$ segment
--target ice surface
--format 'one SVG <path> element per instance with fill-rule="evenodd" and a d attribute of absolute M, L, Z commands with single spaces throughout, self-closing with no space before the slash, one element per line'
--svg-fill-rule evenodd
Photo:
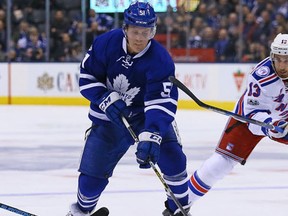
<path fill-rule="evenodd" d="M 87 115 L 88 107 L 82 106 L 12 106 L 0 105 L 0 202 L 41 216 L 66 216 L 70 203 L 76 201 L 77 178 L 78 174 L 77 169 L 84 141 L 84 132 L 90 125 Z M 226 178 L 216 184 L 214 188 L 193 206 L 191 212 L 193 216 L 284 216 L 288 216 L 288 151 L 287 146 L 265 139 L 258 144 L 245 166 L 238 165 Z M 139 169 L 135 161 L 135 147 L 133 146 L 121 161 L 100 200 L 98 206 L 105 206 L 109 208 L 111 216 L 160 216 L 164 207 L 165 193 L 164 188 L 152 169 L 146 170 Z M 228 117 L 208 111 L 197 111 L 179 110 L 176 116 L 185 152 L 188 158 L 188 170 L 190 174 L 207 158 L 212 154 Z M 0 208 L 0 216 L 16 215 Z"/>

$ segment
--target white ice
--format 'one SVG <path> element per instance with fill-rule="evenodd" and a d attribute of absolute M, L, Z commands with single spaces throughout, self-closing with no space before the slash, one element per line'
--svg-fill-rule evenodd
<path fill-rule="evenodd" d="M 40 216 L 65 216 L 68 210 L 69 204 L 76 201 L 77 178 L 78 174 L 77 169 L 83 145 L 84 132 L 90 125 L 87 115 L 88 107 L 84 106 L 11 106 L 1 105 L 0 110 L 0 202 Z M 288 216 L 288 150 L 287 146 L 265 139 L 261 141 L 252 154 L 245 166 L 238 165 L 227 177 L 217 183 L 212 190 L 196 203 L 191 210 L 192 216 Z M 105 206 L 109 208 L 111 216 L 160 216 L 164 208 L 165 192 L 163 186 L 152 169 L 144 170 L 139 169 L 134 157 L 135 145 L 127 153 L 115 170 L 114 175 L 102 196 L 97 207 Z M 179 110 L 176 116 L 185 152 L 188 158 L 188 170 L 190 175 L 201 163 L 212 154 L 227 120 L 226 116 L 208 111 L 197 111 Z M 16 215 L 0 208 L 0 216 Z"/>

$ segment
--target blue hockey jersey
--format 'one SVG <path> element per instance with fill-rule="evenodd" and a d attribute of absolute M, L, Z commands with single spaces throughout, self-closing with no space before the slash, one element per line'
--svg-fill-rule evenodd
<path fill-rule="evenodd" d="M 177 88 L 167 78 L 175 75 L 175 67 L 174 63 L 166 49 L 155 40 L 151 39 L 145 49 L 139 53 L 133 56 L 127 52 L 127 42 L 124 33 L 122 29 L 116 29 L 97 37 L 88 51 L 81 64 L 79 84 L 81 94 L 91 102 L 90 105 L 89 117 L 95 124 L 106 124 L 109 120 L 107 117 L 99 108 L 96 102 L 106 91 L 111 90 L 117 91 L 128 106 L 131 118 L 141 115 L 145 118 L 145 129 L 158 132 L 163 136 L 168 126 L 174 119 L 177 107 L 178 93 Z"/>

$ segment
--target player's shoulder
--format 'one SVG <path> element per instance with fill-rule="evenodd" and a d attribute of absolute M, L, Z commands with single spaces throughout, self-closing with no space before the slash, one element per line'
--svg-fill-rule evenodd
<path fill-rule="evenodd" d="M 157 41 L 153 39 L 151 41 L 151 52 L 148 54 L 155 60 L 153 61 L 160 63 L 158 64 L 162 64 L 162 67 L 168 64 L 174 64 L 172 58 L 170 54 L 167 50 L 168 49 L 164 48 L 162 44 L 161 44 Z"/>
<path fill-rule="evenodd" d="M 151 42 L 151 48 L 152 48 L 154 53 L 158 55 L 159 54 L 161 53 L 162 54 L 161 57 L 162 55 L 166 56 L 166 55 L 170 56 L 169 52 L 167 50 L 164 46 L 154 39 L 152 39 Z"/>
<path fill-rule="evenodd" d="M 173 75 L 175 75 L 175 65 L 173 60 L 171 56 L 165 48 L 155 40 L 151 40 L 151 45 L 147 54 L 144 58 L 147 60 L 148 58 L 149 60 L 150 61 L 146 61 L 145 65 L 146 65 L 148 69 L 146 74 L 149 79 L 161 80 L 166 77 Z M 154 72 L 157 71 L 157 73 Z"/>
<path fill-rule="evenodd" d="M 258 82 L 261 86 L 265 86 L 273 83 L 280 79 L 279 78 L 275 72 L 275 71 L 272 65 L 272 62 L 269 56 L 256 65 L 251 74 L 255 80 L 259 81 Z"/>

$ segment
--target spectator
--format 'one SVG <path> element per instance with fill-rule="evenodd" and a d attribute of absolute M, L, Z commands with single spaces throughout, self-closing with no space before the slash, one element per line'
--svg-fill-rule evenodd
<path fill-rule="evenodd" d="M 257 21 L 257 27 L 254 33 L 254 41 L 259 41 L 263 43 L 266 43 L 269 36 L 272 32 L 272 27 L 271 18 L 269 13 L 267 10 L 263 10 L 261 13 L 261 16 L 257 18 L 256 23 Z"/>
<path fill-rule="evenodd" d="M 203 3 L 200 3 L 195 11 L 194 13 L 193 11 L 193 18 L 198 17 L 202 18 L 202 19 L 206 24 L 208 17 L 207 8 L 207 4 Z"/>
<path fill-rule="evenodd" d="M 287 21 L 284 14 L 280 13 L 277 13 L 275 16 L 275 18 L 272 22 L 273 29 L 275 29 L 279 26 L 284 26 L 285 28 L 285 26 L 287 22 Z M 282 31 L 285 32 L 287 31 Z"/>
<path fill-rule="evenodd" d="M 216 61 L 219 62 L 224 62 L 228 59 L 226 59 L 226 55 L 231 55 L 226 51 L 229 44 L 229 42 L 228 33 L 226 29 L 220 29 L 219 33 L 218 34 L 218 40 L 215 41 L 215 47 Z"/>
<path fill-rule="evenodd" d="M 33 28 L 30 28 L 28 40 L 27 45 L 25 48 L 25 52 L 23 56 L 23 61 L 35 61 L 40 62 L 38 61 L 43 61 L 44 59 L 45 46 L 40 35 L 39 35 L 38 31 L 35 27 L 31 27 Z"/>
<path fill-rule="evenodd" d="M 219 13 L 219 10 L 217 6 L 215 5 L 213 5 L 209 7 L 207 21 L 208 26 L 212 27 L 213 29 L 218 30 L 220 27 L 220 25 L 222 17 Z"/>
<path fill-rule="evenodd" d="M 235 12 L 233 12 L 229 14 L 228 17 L 228 24 L 227 28 L 228 34 L 233 34 L 233 32 L 238 31 L 239 25 L 239 18 L 237 13 Z"/>
<path fill-rule="evenodd" d="M 30 4 L 28 3 L 32 0 L 13 0 L 13 6 L 15 6 L 20 9 L 23 10 Z"/>
<path fill-rule="evenodd" d="M 192 28 L 195 28 L 196 32 L 201 35 L 207 24 L 205 23 L 201 17 L 194 17 L 192 21 Z"/>
<path fill-rule="evenodd" d="M 72 41 L 76 41 L 80 43 L 82 42 L 82 38 L 83 24 L 81 21 L 78 21 L 74 20 L 69 30 L 68 31 L 68 32 L 70 36 Z"/>
<path fill-rule="evenodd" d="M 279 5 L 276 10 L 277 13 L 281 13 L 286 17 L 284 18 L 288 19 L 288 4 L 287 0 L 278 0 L 278 5 Z"/>
<path fill-rule="evenodd" d="M 186 38 L 189 30 L 187 24 L 190 22 L 191 18 L 190 16 L 185 13 L 185 9 L 183 4 L 182 6 L 179 6 L 177 11 L 177 15 L 174 23 L 174 27 L 173 27 L 175 31 L 178 35 L 178 42 L 176 47 L 179 48 L 184 48 L 186 47 L 186 43 L 187 39 Z"/>
<path fill-rule="evenodd" d="M 276 9 L 276 5 L 275 2 L 271 1 L 267 1 L 266 4 L 265 10 L 269 13 L 267 14 L 271 14 L 270 15 L 271 20 L 274 20 L 277 13 Z"/>
<path fill-rule="evenodd" d="M 112 29 L 114 24 L 114 18 L 106 14 L 97 14 L 94 9 L 90 9 L 89 12 L 89 16 L 87 22 L 88 28 L 90 28 L 92 22 L 96 21 L 98 24 L 98 30 L 101 34 L 102 33 L 106 32 Z"/>
<path fill-rule="evenodd" d="M 253 36 L 255 31 L 257 27 L 256 18 L 253 13 L 250 12 L 246 17 L 244 21 L 242 32 L 243 38 L 246 43 L 249 43 L 253 41 Z"/>
<path fill-rule="evenodd" d="M 266 0 L 255 0 L 253 5 L 253 9 L 252 7 L 251 12 L 257 17 L 259 17 L 261 14 L 264 9 L 265 11 L 266 4 Z"/>
<path fill-rule="evenodd" d="M 62 10 L 58 10 L 55 13 L 53 21 L 52 19 L 51 28 L 51 37 L 55 40 L 61 39 L 61 37 L 63 33 L 67 33 L 69 29 L 70 25 L 69 21 L 68 20 L 64 15 L 64 12 Z"/>
<path fill-rule="evenodd" d="M 6 34 L 5 25 L 3 21 L 4 20 L 0 20 L 0 38 L 1 50 L 6 50 Z"/>
<path fill-rule="evenodd" d="M 158 15 L 157 24 L 158 29 L 157 27 L 157 33 L 159 34 L 163 34 L 167 32 L 167 28 L 164 22 L 164 18 L 166 17 L 161 14 Z"/>
<path fill-rule="evenodd" d="M 71 39 L 69 34 L 67 33 L 63 33 L 61 36 L 62 40 L 60 41 L 59 42 L 55 49 L 54 55 L 54 60 L 57 61 L 62 62 L 66 62 L 71 60 L 71 56 L 72 50 L 71 52 L 72 46 Z"/>
<path fill-rule="evenodd" d="M 248 44 L 248 50 L 245 50 L 245 51 L 242 58 L 242 62 L 255 62 L 260 61 L 268 55 L 268 53 L 266 51 L 265 46 L 257 42 L 253 42 L 253 43 Z"/>
<path fill-rule="evenodd" d="M 98 30 L 98 23 L 95 21 L 94 20 L 91 24 L 90 28 L 87 30 L 86 35 L 86 49 L 88 49 L 92 44 L 94 40 L 97 36 L 101 34 Z"/>
<path fill-rule="evenodd" d="M 6 51 L 4 49 L 2 44 L 0 42 L 0 62 L 6 61 Z"/>
<path fill-rule="evenodd" d="M 79 61 L 83 60 L 82 49 L 82 47 L 80 43 L 76 41 L 77 42 L 73 42 L 70 50 L 70 61 L 75 62 L 81 62 Z"/>
<path fill-rule="evenodd" d="M 17 46 L 16 47 L 20 52 L 24 50 L 27 47 L 29 35 L 29 25 L 26 21 L 22 21 L 19 25 L 19 29 L 18 32 L 15 33 L 14 37 L 17 42 L 16 41 Z"/>
<path fill-rule="evenodd" d="M 251 12 L 248 6 L 247 5 L 243 5 L 237 4 L 235 7 L 235 12 L 236 14 L 240 14 L 241 12 L 243 20 L 244 21 L 246 17 L 250 12 L 251 14 Z"/>
<path fill-rule="evenodd" d="M 11 49 L 8 51 L 7 60 L 13 62 L 18 62 L 22 60 L 18 57 L 18 55 L 15 49 Z"/>
<path fill-rule="evenodd" d="M 190 32 L 189 41 L 189 48 L 201 48 L 202 44 L 202 40 L 201 36 L 200 36 L 195 28 L 191 28 Z"/>
<path fill-rule="evenodd" d="M 244 5 L 248 6 L 250 12 L 250 10 L 255 6 L 254 3 L 255 5 L 255 0 L 242 0 L 242 1 Z"/>
<path fill-rule="evenodd" d="M 23 11 L 24 10 L 20 8 L 16 5 L 13 6 L 12 17 L 12 22 L 14 26 L 18 26 L 22 20 L 23 21 L 25 19 Z"/>
<path fill-rule="evenodd" d="M 6 13 L 4 9 L 0 9 L 0 20 L 2 20 L 5 24 L 6 20 Z"/>
<path fill-rule="evenodd" d="M 241 8 L 238 0 L 201 0 L 195 11 L 189 13 L 179 6 L 177 13 L 171 6 L 167 6 L 167 12 L 159 14 L 157 33 L 171 33 L 171 44 L 168 41 L 169 47 L 179 48 L 192 47 L 199 47 L 199 35 L 201 39 L 201 47 L 206 47 L 209 43 L 211 48 L 215 45 L 207 42 L 204 35 L 204 27 L 208 26 L 212 28 L 213 35 L 218 34 L 219 29 L 225 28 L 228 32 L 229 40 L 229 50 L 236 50 L 240 49 L 238 41 L 239 36 L 237 33 L 242 34 L 246 46 L 253 42 L 260 42 L 266 44 L 280 32 L 288 32 L 288 26 L 287 22 L 288 16 L 288 4 L 287 0 L 270 0 L 266 1 L 262 0 L 243 0 Z M 15 48 L 20 58 L 23 53 L 17 50 L 27 46 L 28 36 L 27 29 L 35 25 L 40 33 L 45 30 L 45 23 L 38 24 L 34 19 L 33 10 L 45 9 L 45 1 L 33 0 L 13 0 L 12 9 L 12 36 L 13 42 L 19 46 L 9 48 Z M 71 43 L 76 42 L 81 43 L 82 37 L 82 24 L 79 19 L 75 21 L 71 14 L 81 14 L 81 9 L 77 12 L 78 8 L 72 13 L 70 9 L 65 9 L 61 1 L 50 0 L 50 5 L 52 9 L 57 10 L 51 13 L 51 30 L 50 35 L 51 59 L 54 59 L 54 51 L 62 40 L 62 33 L 69 33 L 70 37 Z M 96 37 L 104 32 L 111 30 L 114 26 L 114 21 L 113 17 L 107 14 L 97 13 L 93 10 L 89 10 L 87 22 L 87 30 L 86 45 L 87 49 Z M 6 32 L 6 1 L 0 0 L 0 32 L 0 43 L 2 43 L 2 49 L 7 50 L 6 35 L 3 44 L 3 30 L 1 26 L 4 24 L 4 32 Z M 243 16 L 244 25 L 240 27 L 239 18 L 240 9 Z M 195 31 L 197 37 L 194 37 Z M 188 21 L 191 26 L 187 25 Z M 187 40 L 190 43 L 186 44 Z"/>
<path fill-rule="evenodd" d="M 59 55 L 55 50 L 58 50 L 59 45 L 61 45 L 62 35 L 68 32 L 70 25 L 69 21 L 64 15 L 64 11 L 60 10 L 57 10 L 55 13 L 53 20 L 52 18 L 51 27 L 51 35 L 50 41 L 52 53 L 51 51 L 51 58 L 55 60 L 55 58 L 58 59 Z"/>
<path fill-rule="evenodd" d="M 219 15 L 223 16 L 227 16 L 233 12 L 235 12 L 235 9 L 232 2 L 227 0 L 219 0 L 217 6 L 219 13 Z"/>
<path fill-rule="evenodd" d="M 214 30 L 210 27 L 205 27 L 203 31 L 202 38 L 202 47 L 200 48 L 214 48 L 215 39 Z"/>

